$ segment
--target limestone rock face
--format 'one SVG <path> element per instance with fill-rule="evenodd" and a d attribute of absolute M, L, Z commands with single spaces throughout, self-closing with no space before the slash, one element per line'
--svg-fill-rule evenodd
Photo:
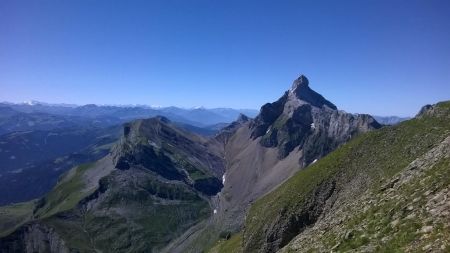
<path fill-rule="evenodd" d="M 347 141 L 354 135 L 382 127 L 376 120 L 369 115 L 350 114 L 342 111 L 337 110 L 337 107 L 309 87 L 309 81 L 305 76 L 301 75 L 293 84 L 291 89 L 284 94 L 278 101 L 266 104 L 262 107 L 260 113 L 251 124 L 252 132 L 252 138 L 256 139 L 261 136 L 261 145 L 268 147 L 277 147 L 281 159 L 286 157 L 297 147 L 303 150 L 304 156 L 300 162 L 304 167 L 315 159 L 322 157 L 333 150 L 339 145 Z"/>
<path fill-rule="evenodd" d="M 1 252 L 24 252 L 29 253 L 40 252 L 63 253 L 68 253 L 69 251 L 64 242 L 58 234 L 53 229 L 38 223 L 34 223 L 22 227 L 16 231 L 8 237 L 2 243 Z"/>
<path fill-rule="evenodd" d="M 313 90 L 309 87 L 309 80 L 303 75 L 302 74 L 299 78 L 294 81 L 292 87 L 290 91 L 291 92 L 300 100 L 310 104 L 316 107 L 317 107 L 321 108 L 325 106 L 331 109 L 332 109 L 336 110 L 337 108 L 334 104 L 327 100 L 321 95 Z"/>

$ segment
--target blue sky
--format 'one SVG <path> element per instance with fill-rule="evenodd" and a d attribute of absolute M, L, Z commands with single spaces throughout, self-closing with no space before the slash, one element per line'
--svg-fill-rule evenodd
<path fill-rule="evenodd" d="M 17 102 L 32 99 L 49 102 L 113 104 L 135 104 L 218 107 L 257 108 L 280 97 L 298 75 L 304 73 L 310 80 L 310 86 L 345 111 L 383 115 L 414 115 L 422 105 L 450 99 L 450 0 L 429 0 L 301 1 L 167 0 L 155 1 L 45 0 L 39 1 L 1 0 L 0 8 L 0 100 Z"/>

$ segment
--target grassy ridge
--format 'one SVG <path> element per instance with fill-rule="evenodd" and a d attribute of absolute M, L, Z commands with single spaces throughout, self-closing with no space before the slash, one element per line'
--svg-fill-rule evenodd
<path fill-rule="evenodd" d="M 77 205 L 77 203 L 90 193 L 82 193 L 84 185 L 82 178 L 83 173 L 90 168 L 91 164 L 85 164 L 74 168 L 74 173 L 67 173 L 61 177 L 61 181 L 57 184 L 53 190 L 42 199 L 12 205 L 8 206 L 0 207 L 0 237 L 6 236 L 25 223 L 36 218 L 45 218 L 61 212 L 69 210 Z"/>
<path fill-rule="evenodd" d="M 82 199 L 90 194 L 90 192 L 84 192 L 84 183 L 82 177 L 85 171 L 89 169 L 94 164 L 85 164 L 77 167 L 63 178 L 55 187 L 55 188 L 46 195 L 38 204 L 39 209 L 37 210 L 36 217 L 42 218 L 49 217 L 57 213 L 69 210 L 75 207 Z"/>
<path fill-rule="evenodd" d="M 32 218 L 35 201 L 30 201 L 28 202 L 20 203 L 8 206 L 0 207 L 0 237 L 6 236 L 12 232 L 21 225 L 27 221 Z"/>

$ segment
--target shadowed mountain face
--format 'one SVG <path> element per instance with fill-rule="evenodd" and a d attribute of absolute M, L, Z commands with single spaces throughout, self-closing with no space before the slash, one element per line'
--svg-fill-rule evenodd
<path fill-rule="evenodd" d="M 162 252 L 199 252 L 210 246 L 223 234 L 240 230 L 244 221 L 244 216 L 251 203 L 274 189 L 298 171 L 324 156 L 356 135 L 378 128 L 379 124 L 369 115 L 355 115 L 336 110 L 335 106 L 310 88 L 307 78 L 302 75 L 278 101 L 264 105 L 255 120 L 241 115 L 238 120 L 227 126 L 213 137 L 203 137 L 182 129 L 164 117 L 133 121 L 124 125 L 122 136 L 107 156 L 92 164 L 76 167 L 66 174 L 52 191 L 36 202 L 7 208 L 5 214 L 18 209 L 23 216 L 8 216 L 9 224 L 2 224 L 5 237 L 0 242 L 5 252 L 48 249 L 53 252 L 75 251 L 88 252 L 92 251 L 119 252 L 153 251 Z"/>
<path fill-rule="evenodd" d="M 178 128 L 170 122 L 167 118 L 162 117 L 152 118 L 153 119 L 135 121 L 124 126 L 124 136 L 119 143 L 112 151 L 112 156 L 117 169 L 126 170 L 134 166 L 142 167 L 155 173 L 168 180 L 172 180 L 181 181 L 192 186 L 207 195 L 214 195 L 222 188 L 222 184 L 218 178 L 223 174 L 224 168 L 223 162 L 220 154 L 213 151 L 212 145 L 218 144 Z"/>
<path fill-rule="evenodd" d="M 303 147 L 304 152 L 301 163 L 305 166 L 314 160 L 333 150 L 339 145 L 349 140 L 353 135 L 382 127 L 370 115 L 356 115 L 350 114 L 337 110 L 336 106 L 314 91 L 310 89 L 309 82 L 305 76 L 300 76 L 293 84 L 291 89 L 284 94 L 278 101 L 266 104 L 262 107 L 260 113 L 251 125 L 253 139 L 261 137 L 260 143 L 265 147 L 278 147 L 279 158 L 284 158 L 297 147 Z"/>

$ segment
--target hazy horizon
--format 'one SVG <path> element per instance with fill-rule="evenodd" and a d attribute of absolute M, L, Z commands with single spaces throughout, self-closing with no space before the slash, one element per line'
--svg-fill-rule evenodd
<path fill-rule="evenodd" d="M 179 106 L 169 105 L 165 106 L 148 104 L 105 104 L 95 103 L 79 104 L 73 103 L 55 102 L 41 101 L 33 99 L 28 100 L 20 101 L 9 101 L 5 100 L 0 102 L 0 103 L 11 104 L 18 104 L 35 105 L 40 103 L 52 106 L 58 106 L 58 105 L 71 107 L 72 106 L 77 107 L 89 105 L 104 106 L 130 107 L 143 107 L 158 108 L 162 108 L 175 107 L 185 109 L 223 109 L 246 110 L 259 110 L 259 108 L 238 108 L 222 106 L 216 107 L 206 107 L 201 105 L 199 106 L 188 107 L 184 106 Z"/>
<path fill-rule="evenodd" d="M 450 99 L 450 50 L 448 44 L 450 40 L 450 2 L 437 0 L 427 1 L 349 1 L 329 2 L 289 1 L 276 2 L 266 1 L 238 1 L 214 2 L 201 0 L 193 2 L 177 1 L 136 1 L 131 4 L 127 2 L 91 1 L 7 1 L 0 2 L 0 57 L 5 60 L 0 62 L 0 101 L 22 102 L 28 100 L 74 104 L 137 104 L 191 108 L 196 106 L 258 109 L 263 104 L 277 100 L 300 74 L 304 74 L 310 79 L 310 87 L 347 112 L 380 115 L 414 116 L 423 105 Z"/>
<path fill-rule="evenodd" d="M 4 103 L 5 104 L 14 104 L 18 105 L 22 104 L 27 105 L 33 105 L 42 104 L 52 106 L 80 107 L 88 105 L 105 106 L 128 107 L 141 107 L 155 109 L 163 109 L 173 107 L 188 110 L 203 109 L 207 110 L 222 109 L 243 110 L 256 111 L 254 112 L 260 111 L 260 108 L 238 108 L 221 106 L 217 107 L 194 106 L 194 107 L 173 106 L 173 105 L 164 106 L 143 104 L 100 104 L 96 103 L 82 104 L 56 103 L 44 101 L 32 100 L 28 100 L 24 101 L 13 102 L 9 101 L 0 101 L 0 104 Z M 420 111 L 418 110 L 415 114 L 411 115 L 406 115 L 380 114 L 369 114 L 373 116 L 386 117 L 391 117 L 410 118 L 416 116 L 414 115 Z M 351 112 L 345 111 L 349 113 L 360 114 L 368 114 L 370 113 L 358 112 Z"/>

